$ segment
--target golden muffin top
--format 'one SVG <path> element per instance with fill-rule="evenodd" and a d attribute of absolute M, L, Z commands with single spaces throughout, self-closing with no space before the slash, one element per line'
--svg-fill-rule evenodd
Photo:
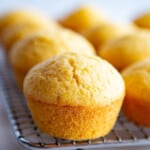
<path fill-rule="evenodd" d="M 134 19 L 136 20 L 132 21 L 134 22 L 134 24 L 138 26 L 138 27 L 150 29 L 150 12 L 146 12 L 146 13 L 141 15 Z"/>
<path fill-rule="evenodd" d="M 95 55 L 95 51 L 91 44 L 87 41 L 81 36 L 71 31 L 62 29 L 57 32 L 56 31 L 52 32 L 40 32 L 31 36 L 29 36 L 26 38 L 16 43 L 13 47 L 10 52 L 10 61 L 12 65 L 16 69 L 25 73 L 26 72 L 32 67 L 38 63 L 55 55 L 60 53 L 69 52 L 74 52 L 82 54 L 91 55 Z"/>
<path fill-rule="evenodd" d="M 38 23 L 45 22 L 49 22 L 49 26 L 57 26 L 56 23 L 49 18 L 47 18 L 43 15 L 40 14 L 40 13 L 33 11 L 17 10 L 19 11 L 12 11 L 5 14 L 1 17 L 0 32 L 0 33 L 4 30 L 14 25 L 19 24 L 30 22 L 34 22 Z"/>
<path fill-rule="evenodd" d="M 88 6 L 84 6 L 73 12 L 65 18 L 60 21 L 61 24 L 66 27 L 74 30 L 75 31 L 79 32 L 83 32 L 83 31 L 88 29 L 103 22 L 102 16 L 101 16 L 99 11 L 95 9 Z"/>
<path fill-rule="evenodd" d="M 150 58 L 150 32 L 143 31 L 139 31 L 126 36 L 125 36 L 118 38 L 105 44 L 100 50 L 99 48 L 99 55 L 110 62 L 112 64 L 119 70 L 121 70 L 130 65 L 138 61 L 142 60 L 146 58 Z"/>
<path fill-rule="evenodd" d="M 36 22 L 30 22 L 14 25 L 10 27 L 5 29 L 1 34 L 1 38 L 2 44 L 5 48 L 8 52 L 14 44 L 25 37 L 35 32 L 49 30 L 58 30 L 58 27 L 51 27 L 49 24 L 49 22 L 38 22 L 34 21 Z"/>
<path fill-rule="evenodd" d="M 146 59 L 146 60 L 138 62 L 128 67 L 124 70 L 123 70 L 122 74 L 125 81 L 126 87 L 127 92 L 131 97 L 139 99 L 142 102 L 146 102 L 150 103 L 150 98 L 149 100 L 150 92 L 150 59 Z"/>
<path fill-rule="evenodd" d="M 97 106 L 99 105 L 104 106 L 113 102 L 114 101 L 118 100 L 124 96 L 124 83 L 119 73 L 109 63 L 102 59 L 96 56 L 90 56 L 80 55 L 76 53 L 66 53 L 61 55 L 57 55 L 48 60 L 41 63 L 32 68 L 28 73 L 24 81 L 24 91 L 25 95 L 31 99 L 41 101 L 45 103 L 51 104 L 83 106 Z"/>
<path fill-rule="evenodd" d="M 120 25 L 109 23 L 105 23 L 101 24 L 90 29 L 86 31 L 85 30 L 84 36 L 93 44 L 96 49 L 100 48 L 101 46 L 110 40 L 130 33 L 135 30 L 135 29 L 134 25 L 130 25 L 124 26 L 126 25 Z"/>

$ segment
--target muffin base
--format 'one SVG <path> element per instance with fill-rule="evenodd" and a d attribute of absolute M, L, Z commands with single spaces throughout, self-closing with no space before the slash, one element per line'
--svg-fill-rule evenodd
<path fill-rule="evenodd" d="M 103 106 L 98 106 L 94 107 L 86 106 L 74 106 L 64 105 L 48 104 L 29 98 L 28 99 L 28 104 L 32 114 L 32 116 L 35 122 L 41 131 L 42 131 L 50 135 L 60 138 L 68 139 L 73 140 L 79 140 L 94 139 L 107 134 L 113 127 L 115 123 L 122 103 L 122 98 L 121 100 L 117 100 L 110 104 L 111 105 Z"/>
<path fill-rule="evenodd" d="M 123 111 L 125 115 L 126 115 L 128 119 L 140 125 L 142 125 L 146 127 L 150 127 L 150 121 L 149 117 L 150 119 L 149 113 L 150 115 L 150 103 L 145 103 L 139 99 L 135 98 L 136 97 L 130 96 L 129 95 L 125 97 L 125 100 L 123 106 Z"/>

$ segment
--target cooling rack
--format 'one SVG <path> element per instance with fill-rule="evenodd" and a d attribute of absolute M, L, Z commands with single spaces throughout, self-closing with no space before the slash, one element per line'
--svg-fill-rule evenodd
<path fill-rule="evenodd" d="M 34 123 L 31 116 L 30 111 L 29 111 L 24 97 L 22 93 L 18 88 L 15 81 L 9 65 L 1 51 L 0 49 L 0 89 L 3 93 L 3 98 L 0 94 L 0 98 L 4 101 L 7 113 L 18 142 L 24 146 L 30 149 L 36 150 L 37 149 L 56 149 L 54 150 L 61 149 L 82 149 L 91 148 L 114 147 L 123 146 L 146 145 L 150 144 L 150 129 L 146 128 L 143 128 L 134 124 L 130 122 L 121 114 L 120 115 L 117 122 L 115 126 L 112 130 L 107 136 L 98 138 L 98 139 L 93 140 L 79 141 L 72 141 L 60 139 L 53 137 L 47 135 L 39 131 L 39 130 Z"/>

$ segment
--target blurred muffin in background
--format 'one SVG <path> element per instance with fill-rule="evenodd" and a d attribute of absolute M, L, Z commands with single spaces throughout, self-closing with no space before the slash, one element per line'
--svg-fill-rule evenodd
<path fill-rule="evenodd" d="M 132 34 L 121 37 L 114 40 L 110 41 L 103 46 L 98 52 L 99 56 L 107 60 L 113 65 L 120 71 L 130 65 L 138 61 L 148 58 L 150 58 L 150 32 L 146 31 L 148 32 L 137 31 L 139 32 L 135 32 Z"/>
<path fill-rule="evenodd" d="M 49 22 L 50 22 L 51 27 L 52 26 L 55 26 L 56 24 L 55 22 L 50 20 L 50 19 L 46 17 L 42 14 L 39 13 L 35 11 L 19 10 L 15 11 L 13 11 L 7 12 L 5 15 L 4 13 L 2 17 L 1 15 L 0 33 L 7 28 L 8 28 L 14 25 L 22 23 L 35 22 L 33 21 L 41 23 L 42 22 L 46 20 Z"/>
<path fill-rule="evenodd" d="M 114 39 L 121 36 L 128 34 L 134 31 L 135 29 L 136 31 L 136 27 L 134 25 L 130 25 L 124 26 L 126 25 L 120 25 L 109 23 L 104 23 L 100 25 L 99 25 L 89 29 L 90 30 L 85 31 L 83 35 L 93 44 L 96 49 L 96 50 L 100 49 L 100 47 L 110 40 Z"/>
<path fill-rule="evenodd" d="M 64 18 L 61 20 L 60 19 L 60 24 L 77 32 L 78 32 L 82 33 L 83 31 L 88 29 L 96 25 L 100 24 L 105 21 L 104 20 L 101 15 L 99 11 L 93 8 L 88 6 L 83 6 L 85 7 L 82 7 L 76 10 L 69 15 Z"/>
<path fill-rule="evenodd" d="M 134 121 L 134 122 L 144 126 L 150 127 L 150 121 L 149 117 L 150 111 L 150 97 L 149 99 L 150 93 L 150 59 L 146 59 L 148 60 L 141 61 L 130 66 L 123 70 L 122 74 L 125 82 L 126 88 L 126 94 L 123 106 L 123 110 L 126 116 L 132 121 Z"/>
<path fill-rule="evenodd" d="M 91 44 L 88 41 L 78 34 L 68 30 L 63 29 L 56 32 L 48 32 L 50 33 L 44 32 L 38 33 L 21 40 L 15 44 L 12 48 L 10 52 L 10 62 L 16 75 L 16 78 L 21 88 L 22 86 L 23 80 L 26 74 L 32 67 L 40 62 L 49 58 L 57 54 L 60 54 L 66 52 L 73 52 L 81 54 L 90 55 L 95 55 L 95 51 Z"/>
<path fill-rule="evenodd" d="M 40 22 L 42 23 L 32 22 L 27 22 L 29 23 L 24 23 L 20 24 L 22 23 L 13 26 L 9 28 L 8 28 L 2 32 L 1 36 L 1 40 L 3 47 L 7 50 L 5 51 L 9 51 L 14 44 L 20 40 L 33 33 L 35 33 L 41 31 L 50 31 L 54 32 L 52 31 L 57 30 L 59 29 L 55 27 L 50 27 L 49 23 L 48 22 L 46 23 Z"/>
<path fill-rule="evenodd" d="M 134 19 L 136 20 L 132 21 L 134 22 L 134 24 L 141 28 L 143 28 L 150 29 L 150 12 L 147 12 L 141 15 Z"/>
<path fill-rule="evenodd" d="M 9 50 L 12 46 L 15 43 L 28 35 L 38 31 L 49 30 L 56 30 L 56 27 L 57 29 L 59 25 L 57 25 L 54 21 L 39 14 L 37 14 L 30 12 L 21 11 L 17 11 L 11 13 L 11 12 L 3 17 L 2 21 L 1 30 L 1 39 L 2 45 L 3 45 L 5 49 L 9 51 Z M 23 18 L 24 16 L 24 20 Z"/>

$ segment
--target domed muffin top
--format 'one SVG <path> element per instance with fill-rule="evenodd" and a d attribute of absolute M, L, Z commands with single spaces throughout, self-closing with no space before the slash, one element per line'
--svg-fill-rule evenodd
<path fill-rule="evenodd" d="M 49 104 L 53 104 L 83 106 L 95 106 L 99 105 L 104 106 L 110 103 L 123 97 L 124 95 L 124 83 L 119 73 L 108 63 L 102 59 L 95 56 L 86 56 L 73 53 L 66 53 L 64 54 L 55 56 L 48 60 L 37 65 L 30 70 L 25 79 L 24 84 L 24 91 L 25 95 L 31 99 L 35 99 Z"/>

